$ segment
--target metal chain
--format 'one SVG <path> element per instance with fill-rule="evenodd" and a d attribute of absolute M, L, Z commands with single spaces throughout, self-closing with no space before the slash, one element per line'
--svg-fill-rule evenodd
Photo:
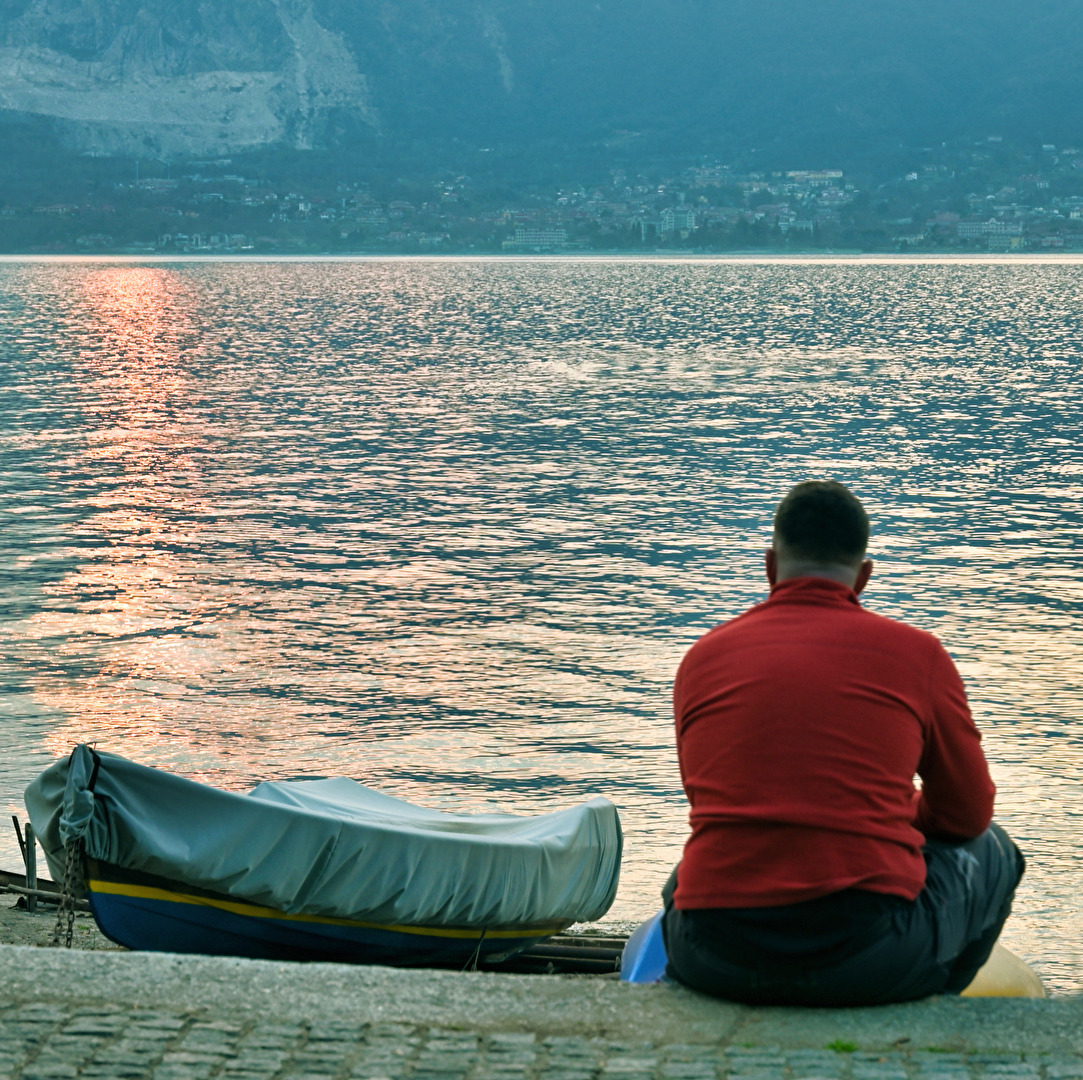
<path fill-rule="evenodd" d="M 66 862 L 60 902 L 57 913 L 57 919 L 51 943 L 52 947 L 60 947 L 62 935 L 65 947 L 70 949 L 72 945 L 75 914 L 75 900 L 83 891 L 83 866 L 85 845 L 82 836 L 66 842 Z"/>

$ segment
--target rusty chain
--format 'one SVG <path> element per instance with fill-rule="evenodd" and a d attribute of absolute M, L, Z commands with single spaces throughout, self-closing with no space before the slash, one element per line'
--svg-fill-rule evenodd
<path fill-rule="evenodd" d="M 85 845 L 82 837 L 67 841 L 64 879 L 61 890 L 61 901 L 58 907 L 56 923 L 51 943 L 52 947 L 60 947 L 62 935 L 65 947 L 70 949 L 72 945 L 75 914 L 75 901 L 83 890 L 83 868 Z"/>

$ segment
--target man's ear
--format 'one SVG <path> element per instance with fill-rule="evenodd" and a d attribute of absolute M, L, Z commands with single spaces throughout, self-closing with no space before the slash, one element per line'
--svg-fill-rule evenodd
<path fill-rule="evenodd" d="M 776 585 L 778 571 L 777 554 L 773 547 L 769 547 L 765 552 L 765 570 L 769 584 L 772 588 Z"/>
<path fill-rule="evenodd" d="M 853 591 L 857 594 L 861 593 L 868 581 L 873 571 L 873 563 L 871 559 L 864 559 L 859 569 Z"/>

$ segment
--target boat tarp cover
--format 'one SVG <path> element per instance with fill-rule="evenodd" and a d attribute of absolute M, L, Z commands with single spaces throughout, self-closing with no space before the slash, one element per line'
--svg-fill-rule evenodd
<path fill-rule="evenodd" d="M 380 793 L 347 778 L 264 782 L 246 794 L 221 790 L 79 744 L 68 759 L 56 762 L 28 786 L 24 802 L 55 879 L 63 881 L 66 842 L 82 837 L 89 858 L 287 912 L 414 926 L 488 928 L 555 925 L 599 919 L 612 904 L 618 882 L 623 837 L 615 807 L 602 797 L 568 809 L 532 817 L 503 814 L 459 815 L 420 807 Z"/>

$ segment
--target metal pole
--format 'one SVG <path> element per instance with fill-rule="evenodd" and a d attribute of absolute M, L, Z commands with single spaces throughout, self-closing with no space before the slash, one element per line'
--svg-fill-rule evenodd
<path fill-rule="evenodd" d="M 28 894 L 26 898 L 27 910 L 30 914 L 36 912 L 37 898 L 30 890 L 37 891 L 36 846 L 34 832 L 31 824 L 27 822 L 25 826 L 27 883 Z"/>

